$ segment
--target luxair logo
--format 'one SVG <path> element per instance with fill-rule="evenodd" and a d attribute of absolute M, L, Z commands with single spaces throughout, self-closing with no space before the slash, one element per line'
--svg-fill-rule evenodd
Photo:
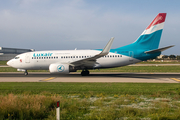
<path fill-rule="evenodd" d="M 157 24 L 155 23 L 159 21 L 159 22 L 164 18 L 162 16 L 158 16 L 160 17 L 156 18 L 152 25 Z"/>
<path fill-rule="evenodd" d="M 52 56 L 53 53 L 35 53 L 34 52 L 33 57 L 47 57 Z"/>
<path fill-rule="evenodd" d="M 59 65 L 57 68 L 58 73 L 59 72 L 63 72 L 65 69 L 66 68 L 62 65 Z"/>

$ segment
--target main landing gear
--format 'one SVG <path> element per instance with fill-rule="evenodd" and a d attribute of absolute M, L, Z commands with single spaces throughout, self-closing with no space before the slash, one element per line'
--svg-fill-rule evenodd
<path fill-rule="evenodd" d="M 84 71 L 84 69 L 81 73 L 82 76 L 88 76 L 89 75 L 89 71 L 87 70 Z"/>
<path fill-rule="evenodd" d="M 25 70 L 24 75 L 27 76 L 28 74 L 27 70 Z"/>

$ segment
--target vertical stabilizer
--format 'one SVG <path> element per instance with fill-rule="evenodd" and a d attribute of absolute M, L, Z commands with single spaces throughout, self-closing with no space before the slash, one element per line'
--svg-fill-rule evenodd
<path fill-rule="evenodd" d="M 138 46 L 138 48 L 144 49 L 148 50 L 147 49 L 151 50 L 153 49 L 157 49 L 159 47 L 159 43 L 161 38 L 162 31 L 163 29 L 166 16 L 166 13 L 159 13 L 156 17 L 151 23 L 143 32 L 139 37 L 133 44 L 137 46 Z"/>

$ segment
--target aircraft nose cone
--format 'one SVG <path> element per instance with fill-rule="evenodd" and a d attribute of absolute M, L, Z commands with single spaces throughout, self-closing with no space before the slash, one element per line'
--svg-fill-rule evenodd
<path fill-rule="evenodd" d="M 12 66 L 12 61 L 10 60 L 6 63 L 8 66 Z"/>

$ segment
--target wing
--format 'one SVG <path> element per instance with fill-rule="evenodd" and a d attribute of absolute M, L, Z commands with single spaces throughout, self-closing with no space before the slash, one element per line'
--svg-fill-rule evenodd
<path fill-rule="evenodd" d="M 98 66 L 98 63 L 96 61 L 97 59 L 104 56 L 108 54 L 112 45 L 114 38 L 115 37 L 112 37 L 105 47 L 102 51 L 102 52 L 96 55 L 95 56 L 80 60 L 70 63 L 71 66 L 77 66 L 75 67 L 81 66 L 86 67 L 90 67 L 94 68 Z"/>

